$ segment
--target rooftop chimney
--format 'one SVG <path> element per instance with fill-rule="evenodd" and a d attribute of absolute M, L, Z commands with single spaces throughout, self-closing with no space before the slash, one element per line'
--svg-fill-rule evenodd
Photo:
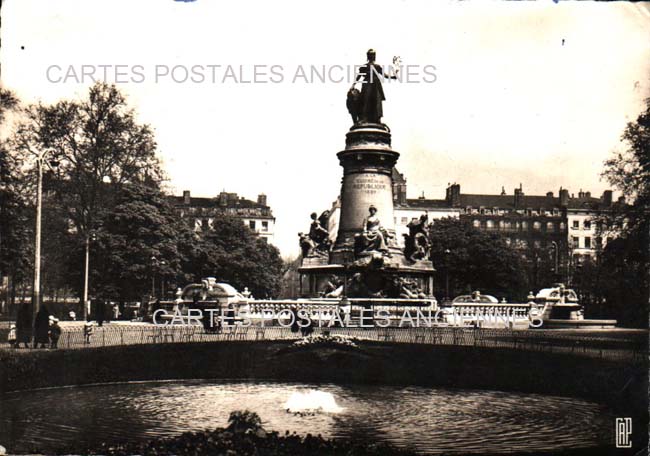
<path fill-rule="evenodd" d="M 585 195 L 585 194 L 582 190 L 581 188 L 578 194 L 578 198 L 580 199 L 583 199 Z"/>
<path fill-rule="evenodd" d="M 515 188 L 514 193 L 514 206 L 517 210 L 517 208 L 522 208 L 523 206 L 523 201 L 524 193 L 522 188 L 522 184 L 521 183 L 519 188 Z"/>
<path fill-rule="evenodd" d="M 602 196 L 601 198 L 602 202 L 605 207 L 608 207 L 612 205 L 613 193 L 611 190 L 608 190 L 604 191 Z"/>
<path fill-rule="evenodd" d="M 503 186 L 502 186 L 501 194 L 499 195 L 504 196 L 506 195 L 505 187 Z"/>
<path fill-rule="evenodd" d="M 546 193 L 546 196 L 549 198 L 553 198 L 553 196 L 554 196 L 552 191 L 550 191 Z"/>
<path fill-rule="evenodd" d="M 446 200 L 448 204 L 452 207 L 460 207 L 460 184 L 454 183 L 447 188 L 446 195 Z"/>
<path fill-rule="evenodd" d="M 564 207 L 568 206 L 569 198 L 569 192 L 568 190 L 561 187 L 559 191 L 560 205 L 560 206 Z"/>
<path fill-rule="evenodd" d="M 218 197 L 219 203 L 220 206 L 225 207 L 228 205 L 228 194 L 224 191 L 222 191 L 219 195 Z"/>
<path fill-rule="evenodd" d="M 184 190 L 183 193 L 183 204 L 188 205 L 190 205 L 191 200 L 190 191 L 188 190 Z"/>
<path fill-rule="evenodd" d="M 591 193 L 592 192 L 589 191 L 585 192 L 584 196 L 586 197 L 584 198 L 591 198 Z"/>
<path fill-rule="evenodd" d="M 267 196 L 264 194 L 259 194 L 257 198 L 257 203 L 262 206 L 267 206 Z"/>

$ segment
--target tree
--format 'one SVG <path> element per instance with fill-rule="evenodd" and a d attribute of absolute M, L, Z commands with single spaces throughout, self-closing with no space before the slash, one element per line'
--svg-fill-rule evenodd
<path fill-rule="evenodd" d="M 617 239 L 609 241 L 601 255 L 599 276 L 607 279 L 600 284 L 602 288 L 603 304 L 607 308 L 605 312 L 617 319 L 623 325 L 639 327 L 647 327 L 650 295 L 650 129 L 650 99 L 647 99 L 644 111 L 640 114 L 635 122 L 628 123 L 622 135 L 622 140 L 628 148 L 606 161 L 603 175 L 612 185 L 623 193 L 628 204 L 615 204 L 610 212 L 604 216 L 603 235 L 612 234 L 621 236 Z"/>
<path fill-rule="evenodd" d="M 447 276 L 449 280 L 451 298 L 459 294 L 478 289 L 484 293 L 506 298 L 511 301 L 525 298 L 527 284 L 521 254 L 507 244 L 505 238 L 495 233 L 486 233 L 473 228 L 468 222 L 450 218 L 435 221 L 430 231 L 430 238 L 432 247 L 431 256 L 438 274 L 439 289 L 443 289 Z"/>
<path fill-rule="evenodd" d="M 626 205 L 617 205 L 609 215 L 610 221 L 617 222 L 626 232 L 643 231 L 647 233 L 649 224 L 650 204 L 650 97 L 646 102 L 646 108 L 638 117 L 636 121 L 628 123 L 623 133 L 621 140 L 627 145 L 627 149 L 606 161 L 603 175 L 611 184 L 622 192 L 628 202 Z"/>
<path fill-rule="evenodd" d="M 19 124 L 13 143 L 15 149 L 30 157 L 44 155 L 52 162 L 53 183 L 57 184 L 53 190 L 79 233 L 87 237 L 95 227 L 99 210 L 109 206 L 111 196 L 108 190 L 118 188 L 122 184 L 140 182 L 159 183 L 162 175 L 155 153 L 156 145 L 151 128 L 147 125 L 141 125 L 136 122 L 134 110 L 128 108 L 125 98 L 113 84 L 97 83 L 90 88 L 88 98 L 80 101 L 62 101 L 50 106 L 41 104 L 31 105 L 26 111 L 27 119 Z M 106 186 L 107 181 L 113 186 Z"/>
<path fill-rule="evenodd" d="M 183 252 L 183 243 L 197 242 L 192 232 L 185 222 L 176 216 L 165 195 L 159 189 L 137 184 L 124 184 L 116 197 L 115 206 L 110 210 L 101 213 L 100 226 L 92 245 L 91 288 L 96 296 L 106 299 L 115 299 L 123 302 L 138 300 L 151 293 L 152 280 L 155 286 L 157 295 L 162 281 L 166 281 L 170 287 L 175 284 L 184 284 L 189 278 L 182 272 L 182 265 L 187 262 Z M 76 262 L 80 261 L 82 252 L 79 250 Z"/>
<path fill-rule="evenodd" d="M 78 238 L 74 245 L 83 246 L 96 234 L 106 213 L 115 205 L 116 196 L 122 186 L 129 184 L 144 184 L 157 187 L 162 178 L 162 172 L 155 154 L 156 146 L 151 127 L 137 123 L 134 111 L 128 107 L 126 99 L 114 85 L 98 83 L 90 88 L 87 99 L 61 101 L 53 105 L 35 104 L 28 107 L 11 140 L 11 147 L 22 160 L 33 163 L 35 158 L 42 161 L 46 170 L 53 202 L 62 211 Z M 84 262 L 82 256 L 73 272 L 82 271 Z"/>
<path fill-rule="evenodd" d="M 33 251 L 33 240 L 31 218 L 28 210 L 29 204 L 25 196 L 25 177 L 21 170 L 20 161 L 12 152 L 7 142 L 3 140 L 0 144 L 0 277 L 6 274 L 9 278 L 11 290 L 10 302 L 14 299 L 16 285 L 28 279 L 32 268 Z M 4 123 L 8 113 L 19 109 L 19 99 L 10 91 L 0 87 L 0 124 Z"/>
<path fill-rule="evenodd" d="M 278 249 L 259 237 L 243 224 L 241 220 L 233 217 L 225 216 L 215 220 L 213 229 L 207 228 L 200 234 L 201 240 L 199 245 L 195 247 L 185 266 L 184 270 L 191 273 L 196 281 L 208 276 L 214 276 L 219 281 L 228 283 L 240 291 L 247 287 L 257 297 L 262 298 L 275 297 L 279 294 L 284 266 Z"/>

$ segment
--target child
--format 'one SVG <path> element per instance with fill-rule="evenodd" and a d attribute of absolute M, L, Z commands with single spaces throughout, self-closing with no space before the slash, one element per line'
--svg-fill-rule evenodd
<path fill-rule="evenodd" d="M 59 320 L 56 318 L 54 318 L 50 326 L 50 348 L 54 349 L 58 348 L 58 341 L 60 337 L 62 332 L 61 328 L 58 324 Z"/>
<path fill-rule="evenodd" d="M 8 342 L 12 348 L 17 348 L 17 342 L 16 325 L 12 324 L 11 323 L 10 328 L 8 335 Z"/>
<path fill-rule="evenodd" d="M 90 340 L 93 333 L 93 326 L 94 326 L 93 322 L 86 321 L 84 325 L 83 331 L 85 339 L 85 344 L 90 344 Z"/>

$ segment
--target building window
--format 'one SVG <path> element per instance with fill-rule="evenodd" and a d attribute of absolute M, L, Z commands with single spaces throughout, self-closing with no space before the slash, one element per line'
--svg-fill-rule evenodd
<path fill-rule="evenodd" d="M 256 228 L 256 224 L 255 220 L 250 220 L 249 223 L 249 227 L 251 230 L 255 230 Z"/>
<path fill-rule="evenodd" d="M 538 249 L 541 248 L 541 241 L 537 240 L 535 240 L 534 243 L 534 247 Z"/>
<path fill-rule="evenodd" d="M 579 248 L 579 237 L 575 236 L 572 237 L 572 242 L 573 248 Z"/>
<path fill-rule="evenodd" d="M 572 224 L 572 228 L 575 229 L 579 229 L 579 220 L 573 220 Z"/>
<path fill-rule="evenodd" d="M 566 226 L 564 222 L 560 222 L 560 225 L 559 226 L 560 230 L 565 230 L 566 228 Z"/>
<path fill-rule="evenodd" d="M 555 224 L 552 222 L 547 222 L 546 228 L 547 230 L 547 232 L 555 232 Z"/>
<path fill-rule="evenodd" d="M 262 231 L 268 231 L 268 221 L 262 221 Z"/>
<path fill-rule="evenodd" d="M 478 228 L 480 227 L 480 221 L 478 220 L 473 220 L 473 227 Z"/>
<path fill-rule="evenodd" d="M 526 221 L 522 221 L 521 223 L 521 227 L 522 231 L 524 231 L 528 229 L 528 222 Z"/>
<path fill-rule="evenodd" d="M 405 225 L 408 223 L 408 218 L 406 217 L 401 217 L 401 223 Z"/>
<path fill-rule="evenodd" d="M 539 221 L 535 221 L 533 224 L 534 231 L 535 230 L 540 230 L 541 228 L 541 223 Z"/>
<path fill-rule="evenodd" d="M 591 228 L 591 221 L 589 220 L 584 220 L 583 225 L 585 230 L 590 230 Z"/>
<path fill-rule="evenodd" d="M 201 230 L 203 225 L 203 221 L 200 219 L 198 218 L 194 220 L 194 229 L 195 231 L 199 231 Z"/>
<path fill-rule="evenodd" d="M 584 247 L 587 248 L 591 248 L 591 238 L 589 237 L 585 237 L 584 240 Z"/>
<path fill-rule="evenodd" d="M 493 229 L 494 227 L 494 221 L 492 220 L 487 220 L 486 223 L 486 227 L 489 229 Z"/>
<path fill-rule="evenodd" d="M 602 248 L 603 242 L 603 238 L 599 236 L 595 238 L 596 246 L 598 248 Z"/>

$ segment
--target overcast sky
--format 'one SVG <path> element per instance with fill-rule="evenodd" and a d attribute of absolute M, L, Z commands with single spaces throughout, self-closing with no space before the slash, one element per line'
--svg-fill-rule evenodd
<path fill-rule="evenodd" d="M 326 210 L 339 193 L 342 171 L 336 158 L 351 122 L 344 103 L 349 82 L 292 81 L 298 68 L 363 64 L 368 47 L 376 48 L 378 64 L 390 64 L 394 55 L 400 55 L 404 65 L 435 66 L 435 83 L 424 82 L 421 74 L 410 83 L 385 84 L 384 122 L 392 128 L 394 148 L 402 154 L 397 165 L 408 181 L 409 197 L 443 198 L 447 182 L 458 182 L 466 193 L 499 193 L 503 185 L 509 194 L 522 182 L 526 194 L 542 194 L 563 186 L 576 194 L 581 188 L 598 195 L 608 186 L 599 179 L 603 161 L 620 146 L 619 138 L 626 123 L 636 118 L 650 92 L 650 15 L 648 3 L 530 2 L 414 2 L 397 1 L 323 2 L 253 1 L 229 2 L 154 0 L 71 1 L 57 0 L 5 0 L 2 5 L 1 82 L 27 102 L 83 96 L 92 80 L 79 81 L 81 65 L 107 65 L 108 82 L 115 82 L 115 66 L 120 64 L 119 84 L 142 121 L 154 127 L 164 165 L 176 194 L 187 188 L 196 196 L 213 196 L 224 189 L 254 200 L 258 193 L 265 193 L 277 219 L 276 242 L 285 256 L 298 254 L 296 232 L 308 229 L 309 212 Z M 253 65 L 276 66 L 283 82 L 244 83 L 231 77 L 224 82 L 225 67 L 243 68 L 242 79 L 251 79 Z M 163 67 L 203 65 L 205 82 L 179 82 L 160 74 Z M 207 65 L 219 65 L 214 83 Z M 182 68 L 175 73 L 176 80 L 184 80 Z"/>

